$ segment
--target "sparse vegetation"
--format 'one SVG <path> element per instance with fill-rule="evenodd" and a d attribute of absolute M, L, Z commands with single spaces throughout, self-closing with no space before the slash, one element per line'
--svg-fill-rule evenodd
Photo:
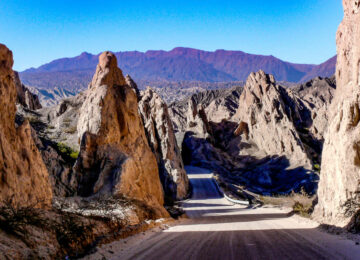
<path fill-rule="evenodd" d="M 320 168 L 320 164 L 314 164 L 314 166 L 313 166 L 315 170 L 320 172 L 321 166 Z"/>
<path fill-rule="evenodd" d="M 302 189 L 301 193 L 294 193 L 294 192 L 289 195 L 276 196 L 272 197 L 268 196 L 260 196 L 260 200 L 265 204 L 272 204 L 270 205 L 285 207 L 292 208 L 294 213 L 299 215 L 303 217 L 310 217 L 311 214 L 313 210 L 314 204 L 315 196 L 310 196 L 303 190 Z"/>
<path fill-rule="evenodd" d="M 46 221 L 44 219 L 41 215 L 41 211 L 33 207 L 36 205 L 32 205 L 24 207 L 18 207 L 12 203 L 12 198 L 3 202 L 0 208 L 0 229 L 4 231 L 9 234 L 13 235 L 21 239 L 25 239 L 28 234 L 27 226 L 30 225 L 40 227 L 46 225 Z"/>
<path fill-rule="evenodd" d="M 57 143 L 57 149 L 61 154 L 62 155 L 73 160 L 76 160 L 78 158 L 79 154 L 79 152 L 74 150 L 70 147 L 63 143 Z"/>

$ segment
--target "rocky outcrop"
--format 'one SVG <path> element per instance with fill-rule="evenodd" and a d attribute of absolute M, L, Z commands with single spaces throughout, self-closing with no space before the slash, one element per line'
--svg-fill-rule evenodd
<path fill-rule="evenodd" d="M 18 72 L 14 71 L 14 80 L 16 88 L 17 94 L 17 103 L 22 105 L 25 108 L 32 110 L 36 110 L 42 108 L 38 96 L 30 92 L 30 90 L 21 83 Z"/>
<path fill-rule="evenodd" d="M 303 100 L 305 105 L 311 112 L 312 123 L 309 130 L 314 137 L 319 140 L 324 141 L 324 135 L 328 125 L 329 119 L 329 108 L 334 96 L 336 87 L 336 82 L 335 77 L 325 78 L 317 77 L 305 83 L 290 89 L 294 92 Z"/>
<path fill-rule="evenodd" d="M 203 109 L 209 122 L 214 122 L 219 123 L 224 120 L 228 120 L 231 121 L 239 105 L 239 98 L 241 94 L 243 87 L 241 86 L 237 86 L 226 89 L 208 90 L 197 93 L 188 98 L 175 102 L 169 106 L 169 113 L 173 120 L 174 124 L 175 130 L 182 131 L 186 130 L 187 124 L 186 116 L 188 113 L 189 108 L 189 102 L 193 102 L 196 107 L 201 106 Z"/>
<path fill-rule="evenodd" d="M 351 0 L 344 0 L 344 18 L 337 32 L 337 49 L 338 57 L 337 62 L 336 77 L 337 87 L 334 100 L 329 110 L 330 116 L 330 121 L 328 129 L 325 135 L 325 141 L 322 158 L 321 171 L 321 176 L 318 193 L 318 204 L 315 209 L 314 216 L 319 220 L 328 224 L 343 226 L 349 223 L 353 217 L 350 228 L 353 228 L 357 218 L 357 230 L 360 231 L 359 217 L 360 213 L 359 209 L 360 205 L 360 137 L 359 133 L 360 129 L 360 29 L 360 8 L 359 1 Z"/>
<path fill-rule="evenodd" d="M 284 88 L 276 84 L 274 77 L 266 74 L 262 71 L 250 74 L 239 100 L 239 107 L 234 118 L 239 121 L 239 126 L 235 133 L 243 136 L 241 143 L 241 148 L 239 151 L 241 155 L 251 155 L 261 157 L 268 155 L 286 156 L 292 166 L 304 166 L 311 169 L 311 164 L 306 150 L 297 129 L 303 126 L 310 117 L 309 112 L 307 114 L 300 110 L 305 109 L 301 104 L 301 101 L 290 93 Z"/>
<path fill-rule="evenodd" d="M 89 86 L 86 98 L 81 108 L 77 129 L 78 135 L 81 140 L 80 154 L 75 166 L 78 183 L 78 195 L 89 196 L 95 194 L 104 194 L 119 195 L 142 201 L 156 210 L 159 217 L 168 215 L 163 207 L 163 194 L 156 159 L 149 146 L 146 138 L 143 124 L 138 111 L 137 96 L 131 87 L 127 85 L 121 70 L 117 66 L 117 61 L 115 55 L 109 52 L 104 52 L 99 57 L 99 62 L 92 81 Z"/>
<path fill-rule="evenodd" d="M 182 160 L 180 151 L 177 144 L 171 120 L 170 119 L 167 104 L 150 88 L 145 89 L 147 90 L 141 92 L 141 99 L 139 103 L 139 110 L 145 126 L 145 130 L 150 146 L 156 157 L 158 163 L 161 181 L 163 185 L 166 196 L 178 200 L 183 199 L 188 195 L 189 183 Z"/>
<path fill-rule="evenodd" d="M 12 199 L 13 204 L 20 206 L 25 206 L 32 205 L 38 207 L 51 205 L 52 193 L 48 177 L 48 173 L 40 154 L 31 136 L 31 128 L 27 120 L 17 128 L 15 128 L 15 118 L 16 108 L 15 104 L 17 99 L 16 87 L 14 78 L 16 77 L 12 69 L 13 61 L 12 52 L 4 45 L 0 44 L 0 91 L 1 95 L 0 104 L 0 196 L 1 201 Z"/>

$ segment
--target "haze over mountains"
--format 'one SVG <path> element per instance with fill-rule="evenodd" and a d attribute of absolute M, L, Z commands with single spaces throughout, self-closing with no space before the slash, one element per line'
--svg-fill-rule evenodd
<path fill-rule="evenodd" d="M 249 74 L 254 71 L 262 70 L 268 73 L 273 74 L 278 81 L 299 82 L 304 82 L 316 76 L 326 77 L 335 74 L 336 56 L 319 65 L 300 64 L 296 64 L 283 61 L 273 56 L 268 56 L 248 54 L 241 51 L 234 51 L 218 50 L 212 52 L 188 48 L 179 47 L 169 51 L 154 51 L 140 52 L 136 51 L 118 52 L 115 54 L 119 61 L 119 65 L 123 70 L 125 74 L 130 74 L 139 84 L 142 87 L 141 81 L 189 81 L 214 82 L 245 81 Z M 41 88 L 51 89 L 55 87 L 59 87 L 72 91 L 77 91 L 86 88 L 95 69 L 99 55 L 94 55 L 85 52 L 76 57 L 59 59 L 43 65 L 38 68 L 31 68 L 20 73 L 21 79 L 24 84 Z"/>

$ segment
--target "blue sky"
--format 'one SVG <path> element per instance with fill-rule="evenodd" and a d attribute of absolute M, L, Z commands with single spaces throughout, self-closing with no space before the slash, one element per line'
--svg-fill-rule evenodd
<path fill-rule="evenodd" d="M 273 55 L 284 60 L 299 63 L 321 63 L 336 54 L 335 34 L 343 15 L 341 0 L 239 0 L 235 1 L 199 0 L 166 0 L 138 1 L 132 0 L 124 1 L 70 0 L 56 1 L 34 0 L 30 1 L 8 0 L 0 0 L 0 42 L 6 44 L 14 53 L 15 69 L 20 71 L 30 67 L 37 67 L 56 58 L 77 56 L 82 52 L 98 53 L 105 50 L 117 51 L 136 50 L 142 51 L 163 49 L 168 50 L 178 46 L 195 48 L 213 51 L 217 49 L 238 50 L 256 54 Z"/>

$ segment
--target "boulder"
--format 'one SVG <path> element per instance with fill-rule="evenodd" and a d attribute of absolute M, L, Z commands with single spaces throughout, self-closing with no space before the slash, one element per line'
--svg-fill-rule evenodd
<path fill-rule="evenodd" d="M 52 191 L 50 186 L 48 173 L 40 154 L 31 136 L 31 128 L 29 122 L 25 121 L 21 126 L 15 127 L 15 121 L 17 93 L 15 83 L 16 76 L 12 70 L 13 60 L 12 52 L 4 45 L 0 44 L 0 91 L 1 95 L 0 104 L 0 196 L 1 203 L 2 202 L 11 200 L 14 205 L 21 206 L 48 207 L 51 205 L 52 197 Z"/>
<path fill-rule="evenodd" d="M 319 184 L 318 197 L 318 203 L 315 209 L 314 217 L 324 223 L 333 225 L 342 226 L 352 223 L 348 228 L 354 228 L 355 219 L 357 219 L 357 230 L 360 230 L 359 218 L 360 198 L 360 137 L 359 133 L 360 129 L 360 63 L 360 6 L 359 1 L 351 0 L 344 0 L 344 18 L 338 30 L 336 39 L 337 43 L 337 51 L 338 55 L 336 73 L 337 88 L 335 94 L 334 100 L 329 109 L 329 116 L 330 120 L 328 128 L 326 132 L 321 167 L 321 176 Z"/>
<path fill-rule="evenodd" d="M 167 105 L 155 91 L 148 87 L 146 90 L 141 92 L 141 99 L 139 103 L 139 110 L 145 126 L 145 130 L 150 146 L 156 157 L 158 163 L 160 174 L 160 178 L 164 187 L 165 195 L 178 200 L 183 199 L 187 196 L 189 188 L 189 182 L 184 167 L 179 148 L 177 144 L 171 120 L 170 119 Z"/>
<path fill-rule="evenodd" d="M 126 82 L 121 70 L 117 66 L 117 61 L 115 55 L 109 52 L 104 52 L 99 57 L 99 63 L 91 83 L 90 83 L 86 98 L 80 110 L 77 129 L 78 136 L 81 140 L 80 153 L 77 161 L 74 167 L 78 182 L 78 194 L 82 196 L 90 196 L 95 194 L 118 195 L 141 201 L 154 208 L 159 216 L 168 216 L 163 206 L 164 201 L 162 187 L 160 181 L 158 168 L 155 156 L 148 145 L 142 121 L 138 111 L 138 103 L 136 94 Z"/>

